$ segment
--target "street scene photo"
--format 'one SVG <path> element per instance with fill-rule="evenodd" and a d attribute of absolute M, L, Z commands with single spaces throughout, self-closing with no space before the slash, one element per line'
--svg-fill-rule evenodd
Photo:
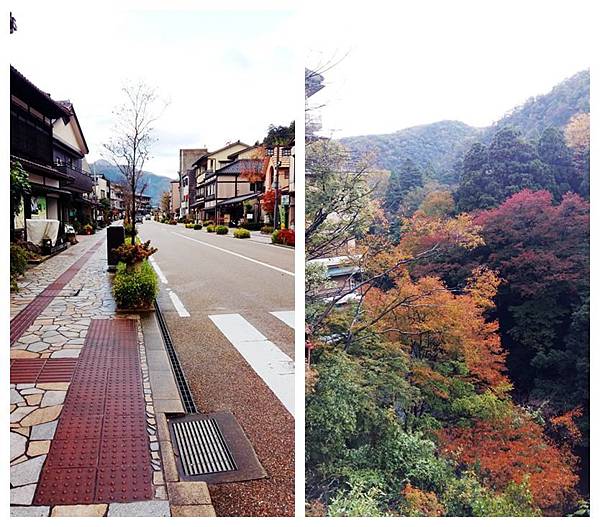
<path fill-rule="evenodd" d="M 289 38 L 293 16 L 286 11 L 116 10 L 93 6 L 43 6 L 28 1 L 15 3 L 10 14 L 10 71 L 5 74 L 10 90 L 10 513 L 12 517 L 85 516 L 129 517 L 294 516 L 295 414 L 302 402 L 294 399 L 296 163 L 294 100 L 295 57 Z M 63 71 L 39 52 L 44 45 L 61 61 L 85 66 L 87 74 Z M 86 23 L 92 16 L 103 32 L 93 44 Z M 56 34 L 56 24 L 72 29 Z"/>

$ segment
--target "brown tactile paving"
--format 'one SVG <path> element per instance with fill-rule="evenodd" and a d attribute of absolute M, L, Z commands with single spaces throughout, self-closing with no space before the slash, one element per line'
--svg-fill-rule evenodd
<path fill-rule="evenodd" d="M 71 383 L 53 442 L 33 501 L 35 505 L 110 503 L 148 500 L 153 498 L 152 475 L 148 438 L 145 425 L 145 405 L 137 338 L 137 321 L 124 319 L 92 320 Z"/>
<path fill-rule="evenodd" d="M 10 369 L 10 383 L 15 384 L 30 383 L 32 384 L 54 382 L 70 382 L 77 363 L 77 359 L 69 358 L 58 358 L 56 359 L 15 359 L 11 360 Z"/>
<path fill-rule="evenodd" d="M 35 320 L 70 281 L 83 267 L 105 240 L 100 240 L 89 249 L 72 265 L 47 287 L 21 311 L 11 320 L 10 327 L 10 341 L 11 345 L 17 341 L 33 323 Z"/>

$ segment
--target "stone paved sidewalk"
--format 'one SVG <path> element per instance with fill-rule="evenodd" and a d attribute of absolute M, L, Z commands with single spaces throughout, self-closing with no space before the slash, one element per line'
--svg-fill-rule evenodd
<path fill-rule="evenodd" d="M 171 515 L 157 432 L 157 423 L 141 326 L 137 315 L 124 316 L 116 313 L 110 289 L 111 279 L 106 270 L 106 245 L 102 242 L 82 268 L 58 293 L 12 345 L 10 350 L 11 364 L 10 436 L 11 442 L 11 516 L 167 516 Z M 38 485 L 41 476 L 49 470 L 47 460 L 52 450 L 58 423 L 65 412 L 74 411 L 68 393 L 73 383 L 71 377 L 76 370 L 92 320 L 128 318 L 135 323 L 139 358 L 136 363 L 141 370 L 142 389 L 140 414 L 144 421 L 147 434 L 146 444 L 152 495 L 141 501 L 126 503 L 97 502 L 35 505 L 36 499 L 40 501 Z M 105 239 L 105 231 L 93 236 L 80 236 L 80 243 L 27 271 L 26 275 L 19 283 L 19 292 L 11 294 L 11 320 L 41 295 L 45 288 L 54 281 L 97 243 Z"/>

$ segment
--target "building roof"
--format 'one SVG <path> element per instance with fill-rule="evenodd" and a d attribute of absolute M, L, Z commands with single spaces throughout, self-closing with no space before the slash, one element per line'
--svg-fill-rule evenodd
<path fill-rule="evenodd" d="M 20 98 L 43 113 L 48 117 L 52 118 L 67 117 L 70 115 L 67 109 L 52 99 L 49 93 L 44 92 L 37 87 L 15 68 L 11 64 L 10 71 L 10 90 L 12 94 Z"/>
<path fill-rule="evenodd" d="M 246 172 L 264 173 L 264 161 L 261 159 L 239 159 L 234 161 L 215 171 L 215 175 L 222 174 L 240 174 Z"/>
<path fill-rule="evenodd" d="M 69 113 L 69 115 L 73 117 L 77 128 L 76 132 L 78 136 L 80 136 L 82 142 L 85 150 L 85 154 L 89 153 L 89 149 L 80 124 L 76 113 L 73 104 L 68 100 L 63 101 L 55 101 L 60 105 L 64 107 Z"/>
<path fill-rule="evenodd" d="M 246 194 L 230 198 L 224 200 L 219 202 L 218 205 L 220 207 L 224 205 L 230 205 L 240 203 L 246 200 L 255 198 L 261 193 L 257 192 L 253 192 Z"/>
<path fill-rule="evenodd" d="M 231 143 L 228 144 L 223 147 L 213 151 L 207 153 L 199 157 L 192 165 L 193 166 L 197 166 L 197 165 L 201 160 L 209 157 L 214 155 L 215 154 L 225 150 L 233 146 L 238 145 L 244 146 L 246 148 L 250 146 L 238 140 L 238 141 Z"/>

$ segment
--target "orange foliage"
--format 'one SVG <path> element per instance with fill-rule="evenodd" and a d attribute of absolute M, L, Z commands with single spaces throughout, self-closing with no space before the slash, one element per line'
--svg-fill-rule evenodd
<path fill-rule="evenodd" d="M 487 485 L 501 491 L 511 482 L 521 483 L 529 475 L 529 485 L 535 504 L 549 514 L 559 514 L 574 501 L 577 495 L 575 490 L 578 480 L 576 473 L 576 458 L 568 451 L 561 449 L 545 437 L 541 426 L 535 423 L 527 415 L 518 415 L 494 421 L 478 421 L 468 428 L 451 428 L 438 432 L 441 443 L 442 453 L 452 456 L 460 462 L 477 467 Z"/>
<path fill-rule="evenodd" d="M 365 304 L 367 314 L 373 319 L 377 319 L 383 311 L 390 310 L 375 323 L 376 330 L 386 334 L 389 339 L 403 343 L 413 358 L 434 361 L 447 359 L 464 361 L 479 388 L 497 388 L 497 392 L 506 392 L 511 387 L 505 375 L 505 354 L 501 347 L 497 321 L 487 322 L 482 314 L 489 306 L 486 300 L 495 294 L 494 275 L 482 273 L 465 294 L 456 295 L 447 289 L 440 279 L 432 277 L 422 278 L 415 282 L 406 274 L 396 280 L 396 286 L 388 291 L 373 289 L 366 293 Z"/>
<path fill-rule="evenodd" d="M 435 493 L 431 492 L 427 492 L 415 487 L 408 483 L 403 490 L 402 494 L 408 505 L 408 514 L 411 516 L 434 517 L 441 517 L 445 515 L 445 509 L 439 502 Z"/>
<path fill-rule="evenodd" d="M 550 418 L 551 430 L 558 437 L 570 445 L 575 445 L 581 442 L 582 436 L 581 432 L 573 420 L 583 415 L 583 411 L 581 407 L 576 407 L 561 415 Z"/>

